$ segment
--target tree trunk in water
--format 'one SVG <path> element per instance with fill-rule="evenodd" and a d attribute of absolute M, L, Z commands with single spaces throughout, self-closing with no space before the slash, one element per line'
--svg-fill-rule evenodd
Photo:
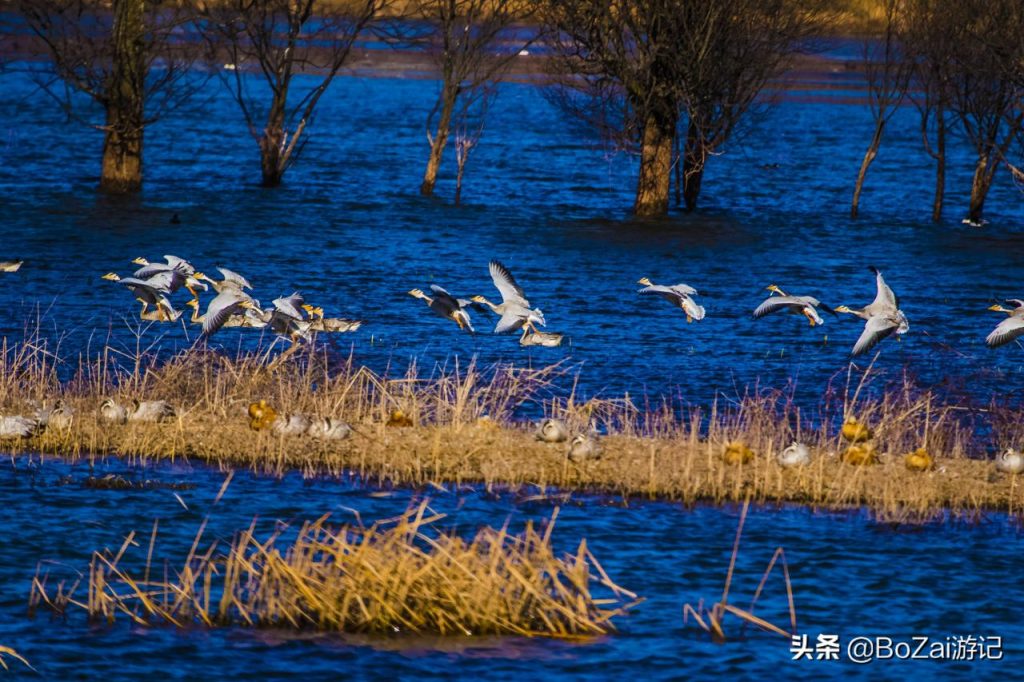
<path fill-rule="evenodd" d="M 688 126 L 686 143 L 683 162 L 683 179 L 684 183 L 683 192 L 686 209 L 690 211 L 696 210 L 701 189 L 703 175 L 706 156 L 704 143 L 697 125 L 692 120 Z"/>
<path fill-rule="evenodd" d="M 268 117 L 267 124 L 258 142 L 260 149 L 261 157 L 262 187 L 276 187 L 281 184 L 286 167 L 284 155 L 286 136 L 284 124 L 285 120 L 285 98 L 286 94 L 282 92 L 275 96 Z"/>
<path fill-rule="evenodd" d="M 851 208 L 851 218 L 855 219 L 858 217 L 859 205 L 859 201 L 863 186 L 864 181 L 869 167 L 876 157 L 881 141 L 885 123 L 885 118 L 881 116 L 876 122 L 874 134 L 868 149 L 865 154 L 858 175 L 855 186 Z"/>
<path fill-rule="evenodd" d="M 438 172 L 449 135 L 451 118 L 456 98 L 454 91 L 450 93 L 446 90 L 442 95 L 443 99 L 441 113 L 437 128 L 432 140 L 430 153 L 420 190 L 422 196 L 431 196 L 435 186 Z"/>
<path fill-rule="evenodd" d="M 946 159 L 945 154 L 946 134 L 944 112 L 940 105 L 936 119 L 937 131 L 936 156 L 937 156 L 936 185 L 933 204 L 932 219 L 935 224 L 941 221 L 944 198 L 945 172 Z"/>
<path fill-rule="evenodd" d="M 113 51 L 111 82 L 106 101 L 106 125 L 101 172 L 100 190 L 120 194 L 140 191 L 142 183 L 142 162 L 145 76 L 143 0 L 115 0 L 113 4 L 113 20 L 111 36 Z"/>
<path fill-rule="evenodd" d="M 981 154 L 978 159 L 973 178 L 968 217 L 969 220 L 975 223 L 980 223 L 983 217 L 984 203 L 992 181 L 994 168 L 988 167 L 991 162 L 986 154 Z"/>
<path fill-rule="evenodd" d="M 640 169 L 634 209 L 635 215 L 643 217 L 656 217 L 665 215 L 668 210 L 671 174 L 673 141 L 675 136 L 676 119 L 674 115 L 657 115 L 653 113 L 647 116 L 645 120 L 641 152 Z"/>
<path fill-rule="evenodd" d="M 261 156 L 261 168 L 262 176 L 261 185 L 265 187 L 276 187 L 281 184 L 283 176 L 283 169 L 281 165 L 281 160 L 284 137 L 284 132 L 281 126 L 268 126 L 259 141 Z"/>

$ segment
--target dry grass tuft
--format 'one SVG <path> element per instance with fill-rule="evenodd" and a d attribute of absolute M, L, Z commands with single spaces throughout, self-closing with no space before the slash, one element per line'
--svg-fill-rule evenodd
<path fill-rule="evenodd" d="M 280 526 L 269 538 L 257 539 L 254 523 L 220 552 L 217 541 L 200 550 L 205 522 L 175 576 L 155 578 L 151 566 L 156 535 L 155 525 L 141 576 L 123 567 L 129 548 L 137 544 L 132 533 L 117 552 L 94 552 L 87 577 L 88 595 L 85 603 L 76 599 L 77 585 L 47 589 L 47 575 L 37 574 L 33 582 L 30 607 L 45 605 L 63 614 L 69 605 L 85 608 L 90 618 L 112 622 L 121 614 L 137 624 L 271 626 L 365 633 L 505 634 L 570 638 L 598 635 L 613 631 L 612 620 L 637 602 L 637 596 L 613 584 L 582 540 L 574 555 L 559 557 L 550 542 L 557 509 L 542 533 L 529 522 L 521 533 L 512 534 L 507 527 L 480 529 L 470 540 L 434 529 L 444 515 L 432 513 L 425 502 L 398 517 L 366 526 L 330 526 L 328 515 L 302 525 L 294 539 L 284 540 L 289 529 Z M 610 596 L 597 599 L 591 592 L 591 583 L 599 583 Z"/>

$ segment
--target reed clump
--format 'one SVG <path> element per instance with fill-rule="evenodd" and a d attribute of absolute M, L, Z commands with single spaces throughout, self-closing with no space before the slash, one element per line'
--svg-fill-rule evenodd
<path fill-rule="evenodd" d="M 0 441 L 4 452 L 50 453 L 73 459 L 118 455 L 129 459 L 186 458 L 277 474 L 296 469 L 306 475 L 355 477 L 372 486 L 470 484 L 545 491 L 553 488 L 675 500 L 690 504 L 739 502 L 749 497 L 757 504 L 789 502 L 834 509 L 865 507 L 887 521 L 917 521 L 997 510 L 1017 514 L 1024 506 L 1024 488 L 1014 476 L 996 472 L 990 454 L 1024 443 L 1024 416 L 1019 409 L 950 403 L 904 379 L 869 391 L 869 383 L 884 381 L 870 370 L 849 374 L 844 387 L 832 388 L 811 411 L 802 409 L 785 390 L 759 391 L 705 408 L 665 401 L 653 404 L 631 398 L 581 400 L 573 393 L 557 394 L 571 368 L 561 365 L 539 368 L 454 366 L 423 375 L 414 364 L 402 376 L 381 375 L 322 349 L 301 351 L 280 363 L 271 350 L 231 356 L 199 348 L 167 358 L 108 349 L 72 364 L 33 340 L 4 349 L 0 369 L 0 414 L 31 414 L 41 403 L 60 399 L 76 413 L 71 426 L 24 439 Z M 341 441 L 294 437 L 249 428 L 248 405 L 261 399 L 281 413 L 302 413 L 340 419 L 352 426 L 352 434 Z M 564 444 L 539 442 L 523 415 L 557 417 L 572 434 L 598 434 L 602 458 L 571 462 Z M 171 422 L 113 424 L 101 421 L 96 409 L 106 397 L 121 401 L 164 399 L 178 407 Z M 842 460 L 851 443 L 840 434 L 851 416 L 866 428 L 860 446 L 871 448 L 873 466 L 850 466 Z M 777 455 L 796 440 L 810 451 L 810 464 L 788 468 L 778 463 Z M 924 448 L 934 462 L 923 470 L 907 470 L 903 455 Z M 743 458 L 724 458 L 723 454 L 733 443 L 743 443 Z"/>
<path fill-rule="evenodd" d="M 257 538 L 255 522 L 221 550 L 217 542 L 202 550 L 202 526 L 174 578 L 152 569 L 155 526 L 144 566 L 135 571 L 124 567 L 135 536 L 131 534 L 117 552 L 95 551 L 86 577 L 88 592 L 85 602 L 76 598 L 77 586 L 48 588 L 46 574 L 35 576 L 30 601 L 32 610 L 44 605 L 64 614 L 71 605 L 85 610 L 90 618 L 110 622 L 121 616 L 141 625 L 206 626 L 266 626 L 377 634 L 511 635 L 573 638 L 599 635 L 613 631 L 612 620 L 636 603 L 636 596 L 613 583 L 582 540 L 574 554 L 560 557 L 550 544 L 557 508 L 543 532 L 529 522 L 520 533 L 486 527 L 467 539 L 435 528 L 444 515 L 431 513 L 425 501 L 397 517 L 366 526 L 332 526 L 328 515 L 305 523 L 290 540 L 288 527 L 280 527 L 267 538 Z M 591 585 L 606 593 L 605 597 L 594 596 Z"/>

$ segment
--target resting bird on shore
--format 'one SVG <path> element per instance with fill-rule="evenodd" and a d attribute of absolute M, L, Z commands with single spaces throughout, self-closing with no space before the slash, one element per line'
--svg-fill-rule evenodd
<path fill-rule="evenodd" d="M 996 457 L 995 466 L 998 471 L 1011 474 L 1018 474 L 1024 472 L 1024 455 L 1012 448 L 1009 448 Z"/>
<path fill-rule="evenodd" d="M 809 296 L 788 295 L 777 286 L 773 284 L 765 288 L 774 294 L 779 294 L 770 296 L 755 309 L 752 314 L 755 319 L 759 319 L 771 313 L 782 310 L 787 310 L 795 314 L 803 314 L 809 321 L 811 327 L 822 325 L 824 321 L 817 312 L 817 307 L 821 307 L 827 312 L 835 314 L 834 310 L 823 304 L 816 298 Z"/>
<path fill-rule="evenodd" d="M 844 421 L 840 432 L 842 437 L 846 440 L 852 442 L 863 442 L 869 440 L 873 437 L 873 431 L 866 425 L 853 416 L 849 416 Z"/>
<path fill-rule="evenodd" d="M 439 286 L 432 284 L 430 288 L 435 296 L 429 296 L 419 289 L 413 289 L 408 292 L 410 296 L 423 300 L 436 315 L 455 322 L 460 329 L 475 333 L 467 310 L 474 302 L 467 299 L 460 299 L 453 296 L 447 291 Z"/>
<path fill-rule="evenodd" d="M 844 453 L 842 458 L 845 463 L 856 466 L 867 466 L 874 465 L 878 463 L 875 446 L 869 443 L 858 444 L 850 445 Z"/>
<path fill-rule="evenodd" d="M 990 306 L 987 310 L 1006 313 L 1009 317 L 998 324 L 995 328 L 986 338 L 986 344 L 991 348 L 997 348 L 1014 340 L 1024 334 L 1024 301 L 1017 299 L 1007 299 L 1007 302 L 1014 303 L 1016 307 L 1012 310 L 997 304 Z"/>
<path fill-rule="evenodd" d="M 99 409 L 99 413 L 101 420 L 111 423 L 118 424 L 125 424 L 128 420 L 128 410 L 123 406 L 112 399 L 108 398 L 101 403 Z"/>
<path fill-rule="evenodd" d="M 352 430 L 351 426 L 347 423 L 339 419 L 331 417 L 325 417 L 313 416 L 307 430 L 307 435 L 315 439 L 322 440 L 339 440 L 347 438 L 350 434 Z"/>
<path fill-rule="evenodd" d="M 499 261 L 492 259 L 489 263 L 489 270 L 492 280 L 502 297 L 502 303 L 496 305 L 482 296 L 473 296 L 471 300 L 487 306 L 500 317 L 493 333 L 505 333 L 521 329 L 526 329 L 537 332 L 536 325 L 547 326 L 544 316 L 540 308 L 533 308 L 509 270 Z"/>
<path fill-rule="evenodd" d="M 862 309 L 852 309 L 845 305 L 837 307 L 835 311 L 856 315 L 866 321 L 864 330 L 852 350 L 851 356 L 860 355 L 894 332 L 899 336 L 910 330 L 907 318 L 899 307 L 899 300 L 892 290 L 885 282 L 880 271 L 875 266 L 869 269 L 875 274 L 877 291 L 874 301 Z"/>
<path fill-rule="evenodd" d="M 24 260 L 9 260 L 7 261 L 0 261 L 0 272 L 9 273 L 17 272 L 23 264 Z"/>
<path fill-rule="evenodd" d="M 0 416 L 0 439 L 16 439 L 29 438 L 38 434 L 45 428 L 37 419 L 21 416 L 9 415 L 11 416 Z"/>
<path fill-rule="evenodd" d="M 119 283 L 125 285 L 143 306 L 139 314 L 141 319 L 151 319 L 147 316 L 148 306 L 154 306 L 157 310 L 157 318 L 166 320 L 170 320 L 170 312 L 173 308 L 167 296 L 171 293 L 168 286 L 170 275 L 165 276 L 160 274 L 147 280 L 142 280 L 134 277 L 122 278 L 115 273 L 110 272 L 100 277 L 102 279 Z"/>
<path fill-rule="evenodd" d="M 904 459 L 904 463 L 907 470 L 921 472 L 930 470 L 934 468 L 934 460 L 926 448 L 922 447 L 906 455 Z"/>
<path fill-rule="evenodd" d="M 637 282 L 645 287 L 637 293 L 659 295 L 681 309 L 686 315 L 688 323 L 695 320 L 699 321 L 705 318 L 705 309 L 694 301 L 692 296 L 697 295 L 697 290 L 690 286 L 682 283 L 670 286 L 653 284 L 649 278 L 643 277 Z"/>
<path fill-rule="evenodd" d="M 590 460 L 599 459 L 602 453 L 602 449 L 600 443 L 595 435 L 591 434 L 577 434 L 571 441 L 567 454 L 568 459 L 573 462 L 578 463 Z"/>
<path fill-rule="evenodd" d="M 557 443 L 566 441 L 569 437 L 569 431 L 565 423 L 560 420 L 552 418 L 546 418 L 540 425 L 536 433 L 536 439 L 549 443 Z"/>
<path fill-rule="evenodd" d="M 777 460 L 780 465 L 787 468 L 808 465 L 811 460 L 810 450 L 807 445 L 794 441 L 792 444 L 781 451 L 777 455 Z"/>
<path fill-rule="evenodd" d="M 144 401 L 135 400 L 133 403 L 134 407 L 128 414 L 128 421 L 145 422 L 152 423 L 168 421 L 176 418 L 176 410 L 171 404 L 164 400 Z"/>
<path fill-rule="evenodd" d="M 74 411 L 71 407 L 67 405 L 63 399 L 58 399 L 52 408 L 42 408 L 37 411 L 35 417 L 40 424 L 47 429 L 53 429 L 59 431 L 66 431 L 72 427 L 74 419 Z"/>
<path fill-rule="evenodd" d="M 754 453 L 751 448 L 741 441 L 734 441 L 726 444 L 723 449 L 722 458 L 725 463 L 731 465 L 740 465 L 747 464 L 753 461 L 754 457 Z"/>

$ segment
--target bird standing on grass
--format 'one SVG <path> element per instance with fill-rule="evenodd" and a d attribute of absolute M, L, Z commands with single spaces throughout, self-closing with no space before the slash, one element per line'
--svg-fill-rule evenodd
<path fill-rule="evenodd" d="M 876 267 L 870 267 L 871 271 L 875 274 L 877 291 L 874 301 L 862 309 L 852 309 L 845 305 L 837 307 L 834 311 L 852 314 L 866 321 L 864 330 L 853 348 L 851 355 L 856 356 L 869 350 L 882 340 L 894 332 L 899 336 L 910 330 L 908 320 L 899 306 L 899 299 L 885 282 L 881 273 Z"/>
<path fill-rule="evenodd" d="M 690 286 L 682 283 L 669 286 L 653 284 L 649 278 L 643 277 L 637 283 L 645 286 L 637 292 L 641 294 L 651 294 L 658 295 L 677 306 L 685 313 L 688 323 L 705 319 L 705 309 L 694 301 L 692 297 L 698 294 L 697 290 Z"/>

